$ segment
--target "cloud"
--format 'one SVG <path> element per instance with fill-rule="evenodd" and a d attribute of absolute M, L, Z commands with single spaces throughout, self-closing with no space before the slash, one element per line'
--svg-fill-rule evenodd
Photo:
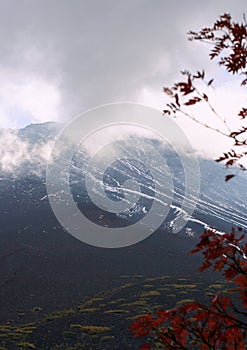
<path fill-rule="evenodd" d="M 208 61 L 207 48 L 198 44 L 187 42 L 186 34 L 188 30 L 212 24 L 219 14 L 230 11 L 237 20 L 241 18 L 246 6 L 245 0 L 212 1 L 202 2 L 191 0 L 185 2 L 160 0 L 154 2 L 150 0 L 128 0 L 124 1 L 106 0 L 99 1 L 93 0 L 74 0 L 70 1 L 60 0 L 39 0 L 35 1 L 29 0 L 0 1 L 0 45 L 1 49 L 0 70 L 1 85 L 0 90 L 0 126 L 17 127 L 33 122 L 52 120 L 68 120 L 90 108 L 101 104 L 122 101 L 142 102 L 152 106 L 154 99 L 163 99 L 160 92 L 163 85 L 168 85 L 177 79 L 179 71 L 185 68 L 191 69 L 207 68 L 210 74 L 216 72 L 216 66 Z M 196 140 L 197 135 L 191 133 L 192 140 Z M 223 75 L 218 77 L 224 80 Z"/>
<path fill-rule="evenodd" d="M 26 123 L 46 121 L 48 119 L 55 120 L 59 119 L 60 102 L 60 93 L 57 87 L 42 77 L 30 72 L 24 72 L 13 67 L 5 68 L 0 66 L 0 79 L 1 83 L 0 88 L 0 127 L 17 127 Z"/>
<path fill-rule="evenodd" d="M 2 129 L 0 132 L 0 168 L 2 172 L 13 173 L 18 173 L 24 169 L 27 164 L 31 164 L 31 173 L 39 175 L 41 171 L 46 167 L 47 162 L 51 161 L 50 155 L 54 142 L 53 140 L 49 140 L 41 143 L 37 143 L 31 144 L 30 142 L 26 141 L 19 137 L 18 131 L 9 129 Z"/>
<path fill-rule="evenodd" d="M 20 165 L 24 160 L 29 158 L 28 143 L 23 141 L 18 137 L 16 132 L 12 130 L 1 130 L 0 137 L 0 168 L 4 171 L 8 172 L 12 172 L 15 168 L 20 166 Z"/>
<path fill-rule="evenodd" d="M 214 114 L 206 104 L 200 104 L 187 109 L 188 112 L 199 121 L 220 131 L 229 134 L 229 132 L 223 120 L 225 120 L 230 130 L 239 130 L 243 122 L 238 116 L 239 111 L 247 102 L 245 89 L 241 87 L 238 81 L 233 78 L 218 85 L 215 83 L 215 88 L 207 88 L 203 86 L 201 91 L 205 92 L 209 98 L 211 104 L 219 115 L 219 118 Z M 228 137 L 222 135 L 218 132 L 210 130 L 196 123 L 183 115 L 178 115 L 174 120 L 183 131 L 195 149 L 204 157 L 215 158 L 219 157 L 222 153 L 231 149 L 233 145 L 233 140 Z M 150 105 L 159 110 L 163 110 L 166 104 L 169 100 L 162 91 L 158 91 L 155 89 L 143 88 L 139 97 L 139 103 L 145 103 L 146 100 L 150 101 Z"/>

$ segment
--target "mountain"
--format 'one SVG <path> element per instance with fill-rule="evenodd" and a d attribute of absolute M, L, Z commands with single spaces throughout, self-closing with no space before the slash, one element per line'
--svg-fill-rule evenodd
<path fill-rule="evenodd" d="M 129 140 L 119 142 L 124 155 L 107 166 L 104 172 L 94 163 L 88 166 L 91 156 L 82 146 L 77 149 L 70 165 L 70 177 L 61 177 L 61 181 L 69 187 L 73 198 L 77 206 L 90 221 L 104 228 L 132 227 L 150 211 L 157 195 L 161 198 L 156 206 L 157 210 L 153 221 L 143 223 L 143 229 L 156 223 L 156 219 L 161 223 L 154 233 L 140 243 L 116 249 L 102 248 L 81 242 L 68 233 L 58 221 L 49 202 L 51 198 L 59 205 L 64 205 L 64 193 L 53 188 L 53 192 L 47 193 L 46 176 L 47 155 L 52 148 L 54 138 L 63 126 L 57 123 L 31 124 L 22 130 L 1 130 L 1 136 L 19 146 L 19 152 L 16 156 L 5 141 L 2 147 L 0 186 L 0 208 L 1 214 L 0 237 L 0 321 L 6 321 L 10 318 L 17 322 L 21 318 L 17 310 L 21 310 L 28 322 L 31 308 L 40 307 L 48 311 L 75 304 L 84 297 L 121 284 L 120 275 L 142 275 L 150 277 L 168 274 L 175 279 L 185 277 L 200 279 L 201 275 L 196 272 L 200 257 L 191 257 L 186 253 L 194 247 L 198 236 L 206 226 L 212 226 L 221 231 L 230 230 L 233 225 L 247 228 L 246 211 L 247 182 L 245 176 L 238 176 L 228 182 L 224 182 L 225 169 L 212 161 L 199 158 L 200 172 L 200 192 L 198 201 L 194 192 L 190 191 L 188 203 L 196 204 L 195 211 L 189 216 L 181 207 L 186 193 L 184 168 L 179 156 L 156 139 L 141 138 L 140 142 L 144 142 L 158 151 L 166 161 L 169 171 L 165 168 L 164 172 L 156 171 L 156 179 L 142 161 L 137 162 L 132 159 L 133 153 L 132 142 L 138 142 L 133 135 Z M 122 201 L 126 208 L 121 212 L 110 212 L 105 209 L 105 197 L 117 208 Z M 156 188 L 165 188 L 169 177 L 173 180 L 171 190 L 166 197 L 158 192 Z M 175 233 L 175 227 L 181 218 L 188 220 L 186 225 L 179 233 Z M 164 221 L 161 215 L 168 202 L 172 203 Z M 97 206 L 87 192 L 87 184 L 90 184 L 90 193 L 103 207 Z M 99 188 L 99 179 L 103 180 L 103 193 Z M 142 150 L 138 153 L 140 157 L 148 157 Z M 209 280 L 215 278 L 207 273 L 205 278 Z M 133 190 L 125 189 L 126 181 Z M 133 199 L 138 199 L 134 205 L 130 206 Z M 86 227 L 78 227 L 82 232 Z M 188 172 L 187 176 L 194 175 Z"/>
<path fill-rule="evenodd" d="M 82 146 L 77 149 L 73 156 L 69 170 L 69 183 L 74 199 L 81 208 L 89 205 L 94 207 L 102 218 L 106 213 L 93 204 L 87 192 L 85 181 L 86 176 L 91 177 L 90 184 L 90 194 L 100 192 L 100 178 L 104 181 L 103 188 L 107 196 L 116 203 L 120 201 L 128 201 L 123 191 L 124 181 L 134 179 L 138 184 L 137 195 L 141 195 L 138 203 L 127 210 L 118 215 L 109 215 L 115 220 L 126 219 L 136 221 L 145 214 L 156 194 L 155 189 L 160 182 L 165 184 L 160 188 L 165 190 L 168 175 L 172 178 L 173 186 L 169 199 L 172 203 L 171 207 L 172 219 L 164 221 L 165 227 L 171 229 L 177 215 L 187 215 L 180 210 L 185 194 L 185 177 L 183 165 L 179 156 L 170 148 L 166 148 L 162 142 L 156 139 L 140 139 L 151 147 L 156 149 L 164 158 L 168 166 L 169 174 L 164 171 L 159 174 L 157 179 L 153 179 L 149 169 L 142 164 L 135 161 L 136 155 L 131 148 L 130 141 L 135 145 L 133 135 L 130 138 L 113 147 L 121 148 L 120 157 L 102 172 L 100 168 L 92 169 L 88 176 L 90 156 Z M 193 198 L 194 193 L 189 193 L 191 202 L 196 204 L 194 214 L 188 218 L 191 225 L 216 226 L 218 230 L 223 230 L 230 225 L 239 225 L 246 228 L 246 196 L 247 190 L 246 177 L 241 174 L 229 182 L 225 182 L 226 169 L 222 166 L 213 161 L 202 158 L 198 158 L 200 170 L 200 189 L 199 198 Z M 18 160 L 11 171 L 2 171 L 2 179 L 8 179 L 12 182 L 14 178 L 25 182 L 33 178 L 38 181 L 45 182 L 47 160 L 53 145 L 54 140 L 64 125 L 52 122 L 38 124 L 32 124 L 15 132 L 16 137 L 22 145 L 26 145 L 26 151 Z M 143 153 L 138 155 L 139 159 L 148 158 L 148 154 Z M 192 172 L 185 176 L 192 177 Z M 60 194 L 56 193 L 58 202 Z M 27 190 L 24 184 L 23 193 Z M 45 150 L 47 154 L 42 156 Z M 164 199 L 164 204 L 168 200 Z"/>

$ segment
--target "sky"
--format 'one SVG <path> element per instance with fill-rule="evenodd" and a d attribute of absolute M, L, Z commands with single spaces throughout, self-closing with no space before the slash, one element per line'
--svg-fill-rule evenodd
<path fill-rule="evenodd" d="M 191 29 L 195 30 L 212 25 L 218 16 L 229 11 L 235 20 L 241 20 L 246 8 L 246 0 L 210 0 L 206 1 L 190 0 L 185 1 L 149 0 L 67 0 L 0 0 L 0 128 L 20 128 L 32 123 L 51 121 L 66 122 L 89 109 L 104 104 L 126 101 L 141 103 L 161 110 L 165 108 L 166 99 L 162 91 L 162 86 L 168 86 L 179 79 L 179 72 L 184 69 L 206 69 L 208 76 L 216 76 L 212 97 L 216 107 L 230 116 L 238 110 L 239 105 L 246 100 L 245 91 L 239 88 L 239 83 L 231 79 L 208 59 L 208 47 L 201 44 L 187 41 L 187 32 Z M 177 118 L 178 123 L 191 141 L 194 148 L 207 155 L 214 156 L 230 145 L 229 141 L 216 135 L 183 118 Z M 218 123 L 208 115 L 208 111 L 199 111 L 206 122 Z"/>

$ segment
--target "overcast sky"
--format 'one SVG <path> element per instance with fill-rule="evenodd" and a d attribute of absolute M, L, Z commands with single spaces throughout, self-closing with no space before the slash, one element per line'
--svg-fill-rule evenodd
<path fill-rule="evenodd" d="M 0 0 L 0 127 L 22 127 L 32 122 L 41 122 L 53 120 L 66 121 L 90 108 L 101 104 L 122 101 L 140 102 L 161 109 L 166 104 L 161 88 L 179 78 L 179 71 L 186 68 L 191 69 L 206 68 L 211 75 L 219 69 L 208 61 L 207 48 L 200 44 L 188 42 L 186 33 L 191 29 L 199 29 L 205 26 L 210 26 L 221 13 L 230 12 L 235 20 L 240 20 L 247 7 L 246 0 L 210 0 L 206 1 L 192 0 L 184 1 L 148 0 L 20 0 Z M 245 97 L 234 82 L 228 80 L 227 74 L 217 73 L 216 92 L 216 104 L 229 112 L 235 100 L 240 101 Z M 209 139 L 213 135 L 203 132 L 203 136 L 198 137 L 199 128 L 186 121 L 181 120 L 181 125 L 188 134 L 194 146 L 200 148 L 201 143 L 207 144 L 202 147 L 212 153 L 215 146 Z M 218 142 L 224 144 L 223 139 Z"/>

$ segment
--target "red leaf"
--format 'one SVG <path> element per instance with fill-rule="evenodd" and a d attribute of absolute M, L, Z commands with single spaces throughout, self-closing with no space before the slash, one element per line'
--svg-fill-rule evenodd
<path fill-rule="evenodd" d="M 187 106 L 193 105 L 201 101 L 201 98 L 197 97 L 195 97 L 193 98 L 188 101 L 183 104 Z"/>
<path fill-rule="evenodd" d="M 179 108 L 180 106 L 178 94 L 175 94 L 175 99 L 176 103 L 178 106 Z"/>
<path fill-rule="evenodd" d="M 226 182 L 233 178 L 235 175 L 231 174 L 226 176 L 225 175 L 225 180 Z"/>
<path fill-rule="evenodd" d="M 170 115 L 171 114 L 170 110 L 163 110 L 163 113 L 166 114 Z"/>
<path fill-rule="evenodd" d="M 208 85 L 209 86 L 213 83 L 214 79 L 210 79 L 212 80 L 209 80 Z"/>
<path fill-rule="evenodd" d="M 166 87 L 164 87 L 163 90 L 164 93 L 171 97 L 173 96 L 173 94 L 172 90 Z"/>
<path fill-rule="evenodd" d="M 230 159 L 232 160 L 228 160 L 225 165 L 227 166 L 231 166 L 237 161 L 234 159 Z"/>

